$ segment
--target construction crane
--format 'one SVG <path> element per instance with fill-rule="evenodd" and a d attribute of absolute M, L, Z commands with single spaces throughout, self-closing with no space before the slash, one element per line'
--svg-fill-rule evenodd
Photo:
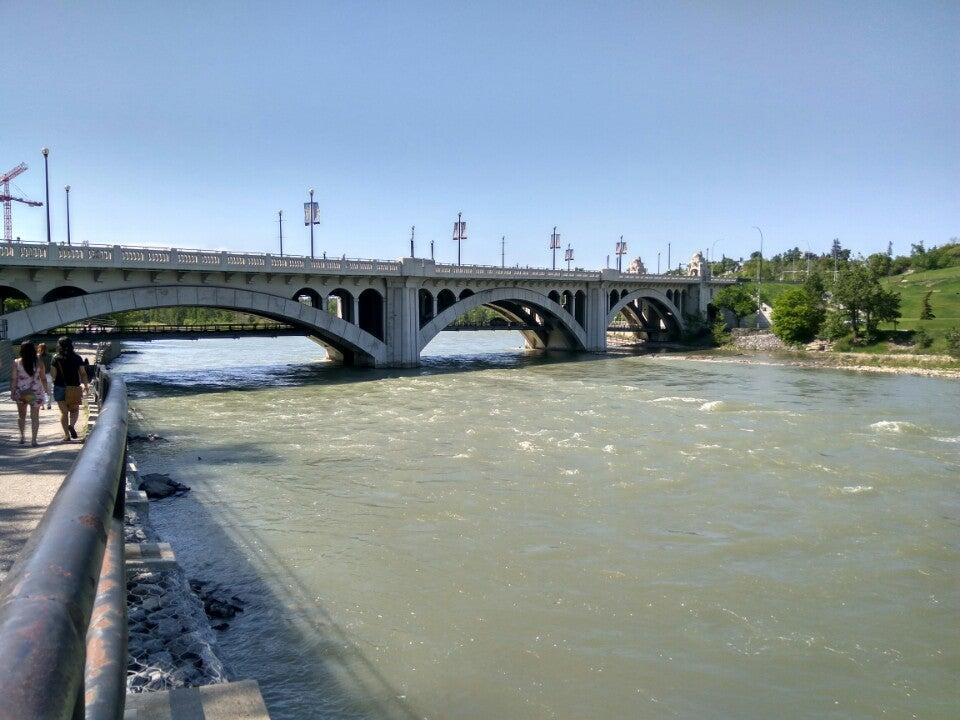
<path fill-rule="evenodd" d="M 44 203 L 10 195 L 10 189 L 9 185 L 11 180 L 26 171 L 28 167 L 25 163 L 21 163 L 0 176 L 0 183 L 2 183 L 2 192 L 0 192 L 0 200 L 4 205 L 4 239 L 7 243 L 12 241 L 12 202 L 19 202 L 34 207 L 39 207 Z"/>

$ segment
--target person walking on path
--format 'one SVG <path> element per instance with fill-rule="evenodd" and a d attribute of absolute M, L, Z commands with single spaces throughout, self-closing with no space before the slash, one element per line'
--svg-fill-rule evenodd
<path fill-rule="evenodd" d="M 25 445 L 26 408 L 30 407 L 32 436 L 31 444 L 35 447 L 38 445 L 37 438 L 39 427 L 39 413 L 48 391 L 46 376 L 46 369 L 37 355 L 37 350 L 32 342 L 26 341 L 20 345 L 20 357 L 15 361 L 11 371 L 10 391 L 12 400 L 18 404 L 18 425 L 20 433 L 20 444 Z"/>
<path fill-rule="evenodd" d="M 37 345 L 37 356 L 43 367 L 45 375 L 50 371 L 51 365 L 51 356 L 47 349 L 47 345 L 44 341 Z M 51 409 L 51 396 L 48 391 L 46 402 L 47 410 Z"/>
<path fill-rule="evenodd" d="M 72 341 L 65 336 L 58 340 L 58 351 L 53 361 L 51 371 L 54 384 L 54 399 L 58 402 L 65 443 L 78 437 L 75 426 L 78 419 L 82 396 L 80 385 L 82 384 L 85 391 L 89 381 L 81 358 L 74 350 Z"/>

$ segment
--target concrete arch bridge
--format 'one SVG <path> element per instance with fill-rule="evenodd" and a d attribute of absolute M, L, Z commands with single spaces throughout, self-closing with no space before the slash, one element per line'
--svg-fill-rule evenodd
<path fill-rule="evenodd" d="M 706 275 L 639 275 L 612 270 L 582 271 L 445 265 L 409 257 L 397 261 L 326 259 L 176 249 L 15 243 L 0 246 L 0 300 L 17 299 L 30 301 L 29 307 L 0 314 L 0 342 L 10 344 L 55 328 L 122 311 L 169 307 L 206 307 L 236 310 L 288 325 L 324 345 L 332 357 L 354 364 L 381 367 L 410 367 L 419 364 L 420 353 L 434 336 L 472 309 L 483 306 L 504 317 L 504 325 L 520 331 L 529 347 L 604 353 L 608 327 L 619 317 L 638 335 L 659 339 L 677 336 L 691 317 L 703 317 L 717 287 L 730 281 L 713 281 Z"/>

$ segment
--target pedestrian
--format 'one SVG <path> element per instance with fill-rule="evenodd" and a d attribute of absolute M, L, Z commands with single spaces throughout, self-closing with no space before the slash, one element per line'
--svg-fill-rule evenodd
<path fill-rule="evenodd" d="M 85 392 L 89 381 L 81 359 L 74 350 L 72 340 L 65 336 L 58 339 L 58 351 L 53 360 L 51 371 L 54 384 L 54 398 L 57 402 L 61 415 L 61 424 L 64 435 L 64 443 L 78 437 L 75 427 L 78 418 L 82 398 L 81 383 Z"/>
<path fill-rule="evenodd" d="M 14 363 L 11 373 L 10 389 L 12 400 L 18 404 L 18 425 L 20 433 L 20 444 L 25 445 L 26 412 L 29 406 L 31 415 L 32 446 L 36 447 L 39 424 L 39 412 L 48 390 L 44 366 L 37 356 L 37 349 L 32 342 L 26 341 L 20 344 L 19 357 Z"/>
<path fill-rule="evenodd" d="M 45 377 L 51 367 L 51 356 L 47 349 L 47 343 L 42 342 L 37 345 L 37 355 L 44 369 Z M 47 392 L 46 398 L 47 410 L 51 409 L 51 394 Z M 47 386 L 49 389 L 49 381 Z"/>

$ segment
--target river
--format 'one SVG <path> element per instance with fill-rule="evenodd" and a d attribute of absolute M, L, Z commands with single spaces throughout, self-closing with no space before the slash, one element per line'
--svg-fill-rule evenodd
<path fill-rule="evenodd" d="M 138 343 L 114 365 L 129 381 L 135 432 L 155 432 L 170 440 L 137 450 L 143 472 L 163 471 L 194 488 L 186 497 L 151 504 L 151 516 L 191 577 L 217 581 L 248 602 L 245 611 L 219 636 L 223 658 L 236 678 L 257 678 L 274 720 L 350 718 L 561 719 L 680 718 L 949 718 L 960 714 L 960 382 L 786 367 L 714 364 L 653 356 L 580 357 L 563 363 L 513 351 L 519 337 L 509 333 L 444 333 L 427 348 L 435 354 L 416 370 L 352 370 L 324 364 L 318 345 L 296 338 Z"/>

